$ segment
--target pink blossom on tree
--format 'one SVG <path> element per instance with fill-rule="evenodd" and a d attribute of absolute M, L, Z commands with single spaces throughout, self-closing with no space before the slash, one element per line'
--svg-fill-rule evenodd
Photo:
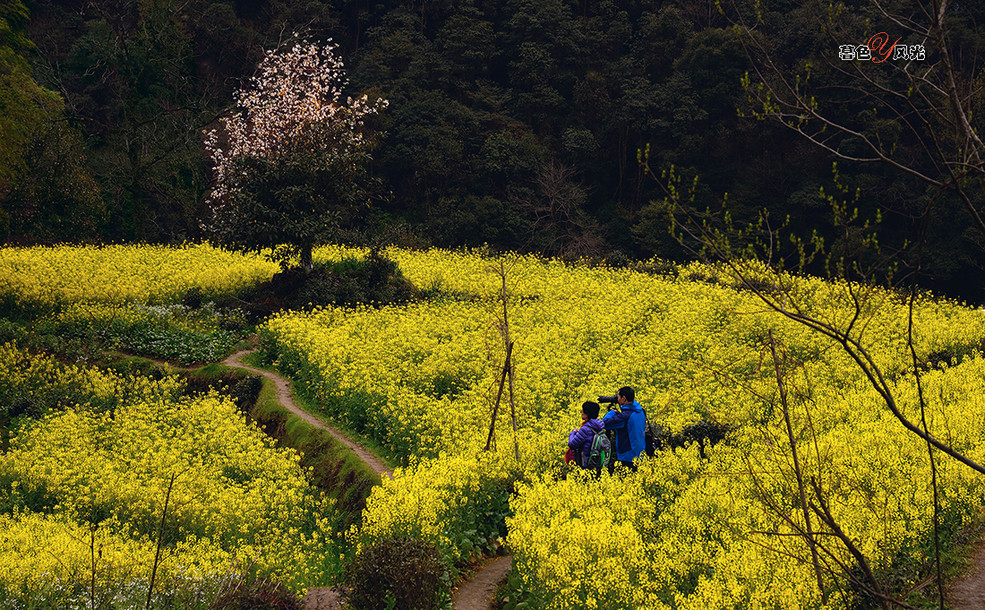
<path fill-rule="evenodd" d="M 215 183 L 208 200 L 213 212 L 205 228 L 224 244 L 240 250 L 261 252 L 270 249 L 282 263 L 299 254 L 302 267 L 311 268 L 311 248 L 330 236 L 345 208 L 356 205 L 364 193 L 362 182 L 374 139 L 367 137 L 363 119 L 388 105 L 385 99 L 369 100 L 367 96 L 342 97 L 347 83 L 341 59 L 335 55 L 336 45 L 299 42 L 290 48 L 266 52 L 255 76 L 234 95 L 238 110 L 221 121 L 221 128 L 205 132 L 205 144 L 213 163 Z"/>

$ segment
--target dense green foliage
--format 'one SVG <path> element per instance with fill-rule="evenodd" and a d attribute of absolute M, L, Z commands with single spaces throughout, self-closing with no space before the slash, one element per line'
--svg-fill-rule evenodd
<path fill-rule="evenodd" d="M 364 259 L 348 258 L 335 262 L 317 262 L 309 272 L 296 268 L 291 268 L 274 275 L 270 280 L 242 292 L 236 300 L 241 303 L 248 300 L 253 315 L 262 317 L 284 309 L 309 309 L 317 306 L 332 305 L 352 307 L 363 305 L 378 305 L 407 302 L 420 296 L 420 291 L 400 273 L 396 263 L 378 250 L 372 250 Z"/>
<path fill-rule="evenodd" d="M 29 16 L 28 7 L 20 0 L 3 0 L 0 4 L 0 238 L 30 236 L 36 239 L 69 239 L 91 231 L 101 212 L 101 204 L 96 193 L 96 186 L 84 168 L 81 143 L 77 133 L 64 123 L 64 103 L 56 92 L 42 86 L 34 79 L 26 57 L 34 48 L 25 31 Z"/>
<path fill-rule="evenodd" d="M 839 192 L 828 153 L 775 122 L 755 120 L 742 76 L 755 72 L 747 44 L 731 23 L 741 15 L 752 20 L 752 3 L 724 4 L 724 15 L 711 0 L 645 0 L 640 2 L 548 0 L 306 3 L 299 0 L 201 0 L 131 4 L 100 0 L 85 4 L 39 0 L 10 23 L 25 30 L 36 46 L 35 75 L 48 91 L 60 91 L 73 121 L 85 130 L 87 161 L 78 171 L 97 180 L 108 216 L 93 234 L 104 239 L 171 241 L 201 236 L 202 207 L 210 181 L 200 136 L 231 103 L 233 90 L 255 69 L 263 49 L 273 48 L 285 34 L 304 27 L 315 40 L 335 39 L 348 69 L 352 92 L 387 98 L 391 106 L 371 126 L 385 131 L 370 171 L 381 181 L 372 212 L 351 219 L 351 228 L 374 238 L 447 246 L 480 244 L 566 255 L 622 253 L 680 259 L 688 256 L 667 233 L 659 181 L 641 172 L 636 152 L 649 143 L 656 173 L 673 165 L 685 184 L 698 177 L 693 206 L 701 211 L 727 195 L 734 218 L 741 223 L 766 206 L 778 222 L 789 215 L 796 232 L 820 231 L 830 245 L 851 244 L 855 234 L 838 232 L 822 190 L 859 206 L 861 219 L 885 210 L 880 230 L 887 247 L 900 248 L 924 230 L 929 244 L 920 260 L 925 283 L 965 298 L 980 299 L 985 276 L 974 261 L 980 258 L 982 236 L 970 228 L 954 197 L 931 191 L 916 177 L 884 164 L 839 163 Z M 911 158 L 920 170 L 945 171 L 930 161 L 922 163 L 921 134 L 908 131 L 904 122 L 869 107 L 865 91 L 843 89 L 852 64 L 838 60 L 839 44 L 863 44 L 873 32 L 898 30 L 865 1 L 839 3 L 833 23 L 826 2 L 804 1 L 762 3 L 756 32 L 786 75 L 810 75 L 810 95 L 839 119 Z M 979 7 L 963 2 L 949 18 L 951 52 L 975 110 L 982 105 L 977 49 L 981 47 L 983 16 Z M 43 239 L 56 235 L 56 217 L 10 227 L 16 238 Z M 906 94 L 893 65 L 873 64 L 888 90 Z M 899 0 L 889 9 L 916 15 L 912 0 Z M 929 201 L 935 205 L 928 224 L 913 219 Z M 851 140 L 830 141 L 844 153 L 851 153 Z M 939 49 L 928 48 L 928 64 L 939 59 Z M 67 135 L 54 150 L 67 150 Z M 37 161 L 50 172 L 51 159 Z"/>

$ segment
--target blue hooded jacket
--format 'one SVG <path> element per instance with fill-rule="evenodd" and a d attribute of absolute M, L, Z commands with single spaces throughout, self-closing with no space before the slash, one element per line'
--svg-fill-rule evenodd
<path fill-rule="evenodd" d="M 602 420 L 598 419 L 590 419 L 582 424 L 580 428 L 572 431 L 569 435 L 569 441 L 568 445 L 580 458 L 579 466 L 586 469 L 590 455 L 592 442 L 597 432 L 604 430 L 604 425 Z"/>
<path fill-rule="evenodd" d="M 636 401 L 623 405 L 620 412 L 611 409 L 604 417 L 603 421 L 607 430 L 616 430 L 614 451 L 615 458 L 621 461 L 630 462 L 641 454 L 645 448 L 645 437 L 646 417 L 640 404 Z"/>

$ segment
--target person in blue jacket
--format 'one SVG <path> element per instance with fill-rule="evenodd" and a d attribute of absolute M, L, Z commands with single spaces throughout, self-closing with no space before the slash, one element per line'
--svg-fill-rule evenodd
<path fill-rule="evenodd" d="M 610 410 L 603 418 L 605 430 L 615 430 L 615 442 L 613 450 L 615 457 L 619 462 L 635 471 L 638 469 L 632 461 L 645 450 L 645 439 L 646 417 L 641 405 L 635 401 L 635 391 L 630 387 L 621 387 L 617 394 L 617 402 L 620 406 L 620 410 Z"/>
<path fill-rule="evenodd" d="M 582 406 L 582 426 L 572 431 L 569 435 L 569 441 L 568 445 L 578 459 L 578 465 L 587 469 L 592 443 L 597 432 L 604 430 L 604 424 L 598 417 L 600 410 L 600 405 L 595 402 L 584 402 Z"/>

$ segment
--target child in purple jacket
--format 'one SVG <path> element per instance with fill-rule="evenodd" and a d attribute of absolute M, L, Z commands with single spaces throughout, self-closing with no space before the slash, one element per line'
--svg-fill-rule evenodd
<path fill-rule="evenodd" d="M 586 402 L 581 406 L 582 426 L 570 433 L 568 447 L 573 450 L 578 461 L 579 466 L 587 468 L 592 442 L 596 433 L 603 430 L 605 426 L 602 420 L 598 418 L 600 407 L 597 402 Z"/>

